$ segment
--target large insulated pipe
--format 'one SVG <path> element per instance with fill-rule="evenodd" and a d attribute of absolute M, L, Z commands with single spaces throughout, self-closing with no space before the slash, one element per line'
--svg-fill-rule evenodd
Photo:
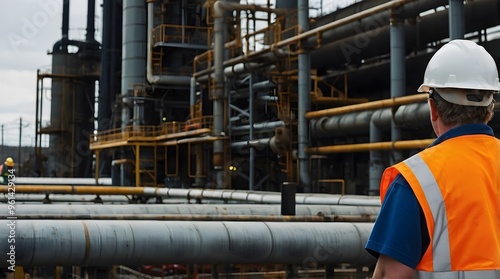
<path fill-rule="evenodd" d="M 235 58 L 238 61 L 236 62 L 232 59 L 228 59 L 223 62 L 224 66 L 224 74 L 228 77 L 234 77 L 238 75 L 246 74 L 271 64 L 289 55 L 289 51 L 285 49 L 275 49 L 271 52 L 267 51 L 256 51 L 260 56 L 258 60 L 263 62 L 256 63 L 252 62 L 247 62 L 247 58 L 241 59 L 246 56 L 242 56 Z M 194 73 L 193 77 L 194 76 L 200 81 L 207 81 L 209 77 L 214 70 L 212 66 L 207 69 L 205 69 L 198 72 Z M 240 5 L 240 8 L 246 6 L 244 5 Z M 201 55 L 206 57 L 206 54 Z"/>
<path fill-rule="evenodd" d="M 360 61 L 386 54 L 387 54 L 390 47 L 389 32 L 390 34 L 389 26 L 385 25 L 385 20 L 382 22 L 377 21 L 378 15 L 370 16 L 372 24 L 370 24 L 365 27 L 357 27 L 350 29 L 352 34 L 350 37 L 340 36 L 334 38 L 333 42 L 327 43 L 330 33 L 324 32 L 322 39 L 322 47 L 312 53 L 312 68 L 321 68 L 338 66 L 343 67 L 347 63 L 354 61 Z M 446 28 L 449 18 L 448 14 L 451 9 L 445 9 L 434 13 L 422 16 L 416 24 L 406 24 L 405 28 L 406 38 L 406 45 L 410 46 L 414 46 L 419 49 L 426 46 L 426 44 L 441 40 L 449 36 L 449 29 Z M 466 33 L 473 32 L 495 26 L 499 24 L 499 14 L 496 7 L 497 5 L 497 0 L 483 0 L 481 1 L 470 1 L 464 6 L 465 12 L 464 22 L 466 23 L 465 28 Z M 425 11 L 420 9 L 420 3 L 426 2 L 426 0 L 406 4 L 404 7 L 404 15 L 409 17 L 413 14 Z M 475 20 L 478 14 L 481 14 L 482 21 Z M 436 2 L 433 8 L 441 5 Z M 342 26 L 333 30 L 338 30 Z M 427 32 L 427 30 L 432 30 L 432 32 Z"/>
<path fill-rule="evenodd" d="M 355 21 L 325 32 L 322 36 L 322 45 L 328 44 L 358 34 L 365 33 L 365 39 L 370 39 L 370 37 L 366 35 L 367 31 L 373 30 L 390 24 L 390 10 L 388 9 L 377 14 L 366 16 Z M 316 19 L 314 23 L 311 23 L 313 28 L 316 28 L 325 24 L 358 14 L 359 12 L 367 10 L 386 3 L 388 0 L 373 0 L 369 1 L 360 1 L 332 13 Z M 416 17 L 422 12 L 430 10 L 440 6 L 445 6 L 449 0 L 420 0 L 404 4 L 405 16 L 408 18 L 412 18 Z M 364 42 L 360 40 L 355 46 L 361 48 Z M 309 43 L 314 44 L 315 42 L 309 39 Z"/>
<path fill-rule="evenodd" d="M 122 103 L 121 126 L 123 130 L 129 125 L 131 120 L 130 111 L 135 105 L 132 99 L 134 84 L 143 84 L 145 80 L 145 75 L 144 70 L 146 66 L 146 58 L 144 48 L 144 43 L 146 39 L 146 14 L 144 0 L 124 0 L 123 5 L 122 42 L 123 40 L 122 53 L 122 70 L 121 91 Z M 120 185 L 132 185 L 132 177 L 131 179 L 132 167 L 128 164 L 122 164 L 120 167 Z M 123 152 L 122 157 L 132 156 Z"/>
<path fill-rule="evenodd" d="M 16 215 L 75 215 L 80 216 L 83 220 L 85 216 L 96 215 L 101 215 L 162 214 L 193 215 L 262 215 L 280 216 L 280 204 L 275 204 L 271 205 L 253 204 L 250 207 L 249 204 L 142 204 L 132 204 L 118 205 L 104 204 L 82 205 L 63 205 L 25 204 L 16 208 Z M 319 215 L 332 216 L 360 216 L 364 215 L 375 216 L 379 214 L 380 206 L 360 206 L 338 205 L 296 205 L 296 216 L 315 216 Z M 8 205 L 3 203 L 0 207 L 4 212 L 8 212 Z"/>
<path fill-rule="evenodd" d="M 376 216 L 361 215 L 357 216 L 322 215 L 314 216 L 286 216 L 286 214 L 278 215 L 216 215 L 204 214 L 200 215 L 184 214 L 166 214 L 164 213 L 158 214 L 92 214 L 83 216 L 79 214 L 36 214 L 24 215 L 16 214 L 16 220 L 118 220 L 165 221 L 227 221 L 250 222 L 375 222 Z"/>
<path fill-rule="evenodd" d="M 122 81 L 121 85 L 123 106 L 122 111 L 122 128 L 124 128 L 129 124 L 130 118 L 130 110 L 132 103 L 131 97 L 134 84 L 143 84 L 145 80 L 144 68 L 146 67 L 146 59 L 144 49 L 144 42 L 146 39 L 146 14 L 143 0 L 123 0 L 123 28 L 122 67 Z"/>
<path fill-rule="evenodd" d="M 377 110 L 372 110 L 360 112 L 356 112 L 316 119 L 311 120 L 311 137 L 314 139 L 322 139 L 334 137 L 353 136 L 369 134 L 371 122 L 384 131 L 389 131 L 391 127 L 391 122 L 393 118 L 395 123 L 399 128 L 430 128 L 429 115 L 429 110 L 427 104 L 422 104 L 411 104 L 398 107 L 394 113 L 392 108 L 385 108 Z M 377 114 L 374 120 L 374 114 Z"/>
<path fill-rule="evenodd" d="M 196 199 L 202 200 L 207 199 L 230 201 L 236 201 L 248 203 L 260 203 L 277 204 L 281 203 L 281 193 L 277 192 L 263 192 L 253 191 L 231 190 L 202 189 L 196 188 L 185 189 L 175 188 L 134 187 L 106 186 L 107 187 L 93 186 L 31 186 L 25 185 L 16 187 L 16 194 L 29 193 L 55 193 L 78 194 L 82 195 L 86 194 L 103 195 L 133 195 L 154 197 Z M 296 194 L 296 204 L 303 204 L 343 205 L 357 205 L 376 206 L 380 205 L 380 201 L 378 197 L 374 197 L 349 195 L 311 194 Z M 8 186 L 0 186 L 0 193 L 8 193 Z"/>
<path fill-rule="evenodd" d="M 250 62 L 248 63 L 242 63 L 231 66 L 224 69 L 224 74 L 228 77 L 235 77 L 244 74 L 249 73 L 265 66 L 267 64 Z M 272 61 L 268 61 L 269 64 Z"/>
<path fill-rule="evenodd" d="M 251 139 L 244 141 L 237 141 L 231 142 L 231 148 L 235 149 L 250 148 L 255 148 L 261 150 L 261 149 L 269 147 L 271 139 L 272 138 L 261 138 L 257 139 Z M 254 189 L 250 189 L 248 190 L 252 190 Z"/>
<path fill-rule="evenodd" d="M 449 0 L 449 36 L 450 40 L 459 39 L 463 39 L 465 32 L 465 24 L 464 17 L 465 19 L 464 6 L 464 0 Z"/>
<path fill-rule="evenodd" d="M 300 186 L 306 193 L 311 192 L 311 184 L 309 174 L 309 157 L 305 150 L 309 144 L 309 126 L 308 119 L 306 119 L 305 115 L 310 109 L 311 74 L 311 61 L 310 54 L 306 49 L 302 49 L 302 51 L 298 56 L 298 64 L 299 68 L 298 79 L 298 130 L 298 149 L 299 171 Z M 301 33 L 309 30 L 309 0 L 298 0 L 298 18 L 299 32 Z"/>
<path fill-rule="evenodd" d="M 71 178 L 49 177 L 16 177 L 16 186 L 23 185 L 64 185 L 68 186 L 81 185 L 112 185 L 112 179 L 108 177 L 101 177 L 97 179 L 95 178 Z"/>
<path fill-rule="evenodd" d="M 207 222 L 100 220 L 1 220 L 0 225 L 0 250 L 6 252 L 0 254 L 0 267 L 8 267 L 11 248 L 8 240 L 10 235 L 14 234 L 16 238 L 15 253 L 15 264 L 19 266 L 95 266 L 161 264 L 171 263 L 188 264 L 202 263 L 209 264 L 267 264 L 272 263 L 299 264 L 308 269 L 310 263 L 329 264 L 349 263 L 358 266 L 374 265 L 375 259 L 364 250 L 364 246 L 373 227 L 373 223 L 294 223 L 272 222 Z"/>
<path fill-rule="evenodd" d="M 316 118 L 338 115 L 348 113 L 389 107 L 394 107 L 402 105 L 421 102 L 427 100 L 429 94 L 414 94 L 416 95 L 402 96 L 404 97 L 395 98 L 380 100 L 364 103 L 340 107 L 308 112 L 305 117 L 309 119 Z"/>
<path fill-rule="evenodd" d="M 253 84 L 253 88 L 256 93 L 257 93 L 256 98 L 263 101 L 270 101 L 272 100 L 277 101 L 272 98 L 277 97 L 275 96 L 271 96 L 267 95 L 270 90 L 276 88 L 276 84 L 273 82 L 269 80 L 265 80 L 263 81 L 257 82 Z M 237 90 L 232 90 L 228 93 L 230 93 L 231 100 L 246 98 L 248 98 L 249 93 L 247 88 L 245 87 L 244 87 Z"/>
<path fill-rule="evenodd" d="M 147 0 L 147 63 L 146 68 L 147 74 L 146 74 L 148 82 L 152 84 L 156 84 L 176 86 L 189 87 L 191 81 L 191 77 L 187 76 L 159 75 L 154 75 L 153 70 L 153 65 L 152 61 L 153 53 L 152 34 L 154 26 L 154 6 L 155 0 Z"/>
<path fill-rule="evenodd" d="M 284 127 L 285 125 L 284 121 L 272 121 L 274 122 L 269 122 L 255 123 L 252 125 L 254 130 L 273 130 L 280 127 Z M 233 132 L 234 131 L 247 131 L 250 129 L 251 125 L 241 125 L 243 126 L 238 126 L 232 127 Z M 274 96 L 269 96 L 272 97 Z"/>
<path fill-rule="evenodd" d="M 123 195 L 105 195 L 101 196 L 97 195 L 82 195 L 60 194 L 38 194 L 34 193 L 24 194 L 20 193 L 16 195 L 16 204 L 23 204 L 23 206 L 26 204 L 40 203 L 47 204 L 65 204 L 66 207 L 69 204 L 104 204 L 117 205 L 130 204 L 132 200 L 128 197 Z M 0 195 L 0 202 L 7 204 L 9 197 L 6 195 Z"/>
<path fill-rule="evenodd" d="M 406 60 L 404 23 L 405 19 L 403 16 L 404 6 L 391 10 L 391 23 L 390 28 L 391 32 L 390 41 L 390 66 L 391 84 L 390 86 L 391 98 L 396 98 L 404 96 L 406 93 L 406 81 L 405 77 L 406 73 L 406 68 L 405 64 Z M 398 141 L 402 139 L 402 132 L 393 119 L 391 126 L 391 140 L 394 142 Z M 402 161 L 403 157 L 401 152 L 398 150 L 392 150 L 391 164 Z"/>

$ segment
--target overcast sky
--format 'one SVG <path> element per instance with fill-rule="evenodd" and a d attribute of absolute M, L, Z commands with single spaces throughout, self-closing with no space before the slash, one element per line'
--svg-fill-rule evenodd
<path fill-rule="evenodd" d="M 0 123 L 3 127 L 3 138 L 0 134 L 0 145 L 2 140 L 5 145 L 19 146 L 20 119 L 22 119 L 22 145 L 34 146 L 35 132 L 36 86 L 36 75 L 37 69 L 46 69 L 50 67 L 51 57 L 48 53 L 52 47 L 61 37 L 62 13 L 62 0 L 0 0 L 0 83 L 1 89 L 0 116 Z M 69 39 L 78 40 L 84 39 L 85 33 L 87 4 L 87 0 L 70 0 L 70 24 Z M 356 0 L 310 0 L 310 6 L 319 7 L 319 3 L 323 2 L 325 12 L 330 11 L 339 5 L 344 6 L 348 3 L 352 3 Z M 96 32 L 95 37 L 100 42 L 101 30 L 101 6 L 102 0 L 96 0 L 96 17 L 95 22 Z M 44 121 L 49 121 L 50 93 L 44 100 Z M 43 86 L 50 89 L 50 79 L 46 79 Z"/>
<path fill-rule="evenodd" d="M 22 118 L 22 145 L 34 145 L 35 129 L 36 89 L 36 70 L 50 67 L 51 61 L 51 56 L 47 54 L 52 47 L 61 37 L 62 13 L 62 0 L 1 0 L 0 5 L 0 83 L 1 87 L 0 116 L 0 123 L 3 127 L 3 138 L 4 144 L 17 146 L 19 142 L 20 118 Z M 81 40 L 85 37 L 87 0 L 71 0 L 70 5 L 70 24 L 69 39 Z M 96 38 L 100 41 L 101 13 L 101 0 L 96 0 Z M 49 120 L 49 101 L 46 97 L 44 104 L 45 120 Z M 44 87 L 50 88 L 50 79 L 45 79 Z"/>

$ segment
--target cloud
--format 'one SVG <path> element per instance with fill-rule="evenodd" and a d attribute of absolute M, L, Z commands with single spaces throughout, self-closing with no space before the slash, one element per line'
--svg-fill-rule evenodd
<path fill-rule="evenodd" d="M 23 144 L 32 144 L 28 141 L 24 142 L 24 137 L 35 137 L 36 83 L 36 75 L 37 69 L 49 68 L 53 57 L 47 54 L 52 48 L 55 42 L 61 39 L 62 15 L 62 0 L 1 0 L 0 5 L 0 56 L 0 83 L 1 87 L 0 96 L 2 100 L 0 104 L 0 124 L 5 126 L 4 144 L 18 145 L 19 121 L 20 117 L 27 126 L 23 132 Z M 84 39 L 86 33 L 87 1 L 70 1 L 70 8 L 69 39 L 78 40 Z M 50 100 L 44 98 L 44 113 L 43 120 L 49 120 L 50 110 Z M 96 5 L 96 22 L 95 27 L 99 28 L 100 24 L 96 23 L 100 20 L 102 0 L 97 0 Z M 43 86 L 48 89 L 51 84 L 50 79 L 46 79 Z M 99 33 L 95 37 L 99 40 Z"/>

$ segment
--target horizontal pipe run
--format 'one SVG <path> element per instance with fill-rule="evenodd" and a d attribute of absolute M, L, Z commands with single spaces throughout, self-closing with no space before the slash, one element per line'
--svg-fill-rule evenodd
<path fill-rule="evenodd" d="M 359 104 L 345 106 L 341 107 L 322 110 L 309 112 L 305 114 L 305 118 L 309 119 L 332 116 L 360 111 L 377 109 L 397 106 L 404 105 L 426 101 L 428 97 L 427 92 L 422 94 L 418 94 L 388 99 L 375 101 Z"/>
<path fill-rule="evenodd" d="M 350 144 L 329 146 L 313 147 L 306 148 L 306 152 L 310 154 L 329 154 L 333 153 L 354 152 L 359 152 L 379 150 L 389 150 L 396 149 L 394 150 L 409 149 L 424 149 L 430 145 L 435 139 L 423 139 L 421 140 L 413 140 L 390 142 L 362 143 L 358 144 Z"/>
<path fill-rule="evenodd" d="M 112 185 L 112 179 L 108 177 L 95 179 L 96 178 L 84 178 L 50 177 L 21 177 L 16 176 L 15 183 L 17 185 L 33 185 L 37 184 L 50 185 L 105 185 Z"/>
<path fill-rule="evenodd" d="M 265 205 L 261 204 L 228 204 L 124 204 L 119 206 L 108 204 L 94 204 L 84 205 L 78 204 L 62 205 L 25 204 L 16 208 L 16 215 L 33 215 L 37 214 L 52 215 L 56 214 L 69 215 L 108 215 L 112 214 L 125 215 L 137 214 L 138 215 L 152 214 L 202 215 L 272 215 L 276 216 L 281 215 L 281 206 L 278 204 Z M 308 205 L 300 204 L 296 206 L 296 216 L 312 216 L 325 215 L 348 216 L 371 216 L 378 215 L 381 206 L 360 206 L 338 205 Z M 8 204 L 0 204 L 0 212 L 8 212 Z"/>
<path fill-rule="evenodd" d="M 15 193 L 43 193 L 76 194 L 85 194 L 108 195 L 141 195 L 145 194 L 145 188 L 139 187 L 131 187 L 109 186 L 83 186 L 53 185 L 20 185 L 15 187 Z M 8 186 L 2 186 L 0 192 L 4 193 L 8 193 Z"/>
<path fill-rule="evenodd" d="M 336 20 L 332 22 L 299 34 L 290 38 L 276 42 L 268 47 L 263 49 L 224 61 L 223 66 L 224 68 L 241 63 L 247 63 L 250 61 L 255 61 L 259 58 L 265 57 L 266 55 L 270 55 L 273 57 L 278 57 L 283 56 L 283 52 L 293 44 L 297 44 L 308 39 L 313 39 L 316 37 L 315 41 L 319 41 L 323 34 L 325 32 L 372 15 L 401 6 L 416 0 L 394 0 L 368 9 L 347 17 Z M 209 75 L 214 71 L 214 65 L 213 67 L 194 73 L 193 75 L 197 80 L 201 77 Z M 245 8 L 240 5 L 241 10 Z M 215 3 L 221 2 L 220 0 Z"/>
<path fill-rule="evenodd" d="M 365 10 L 364 10 L 347 17 L 336 20 L 332 22 L 310 30 L 306 31 L 295 36 L 278 42 L 273 46 L 278 48 L 304 40 L 313 37 L 320 37 L 321 33 L 338 27 L 364 18 L 381 12 L 387 10 L 393 9 L 408 3 L 415 1 L 416 0 L 394 0 Z"/>
<path fill-rule="evenodd" d="M 0 267 L 8 267 L 10 245 L 8 241 L 11 229 L 15 229 L 15 265 L 29 267 L 38 266 L 94 266 L 164 264 L 265 264 L 300 264 L 307 268 L 310 263 L 329 264 L 342 264 L 349 263 L 356 266 L 367 266 L 375 263 L 375 259 L 364 250 L 364 246 L 373 227 L 373 223 L 300 223 L 278 222 L 219 222 L 96 220 L 0 220 L 0 251 L 7 251 L 0 254 Z"/>
<path fill-rule="evenodd" d="M 16 204 L 48 203 L 53 204 L 67 203 L 76 204 L 74 203 L 83 204 L 88 204 L 90 205 L 98 203 L 99 204 L 127 204 L 131 203 L 131 198 L 127 196 L 123 195 L 86 195 L 64 194 L 54 194 L 46 193 L 48 194 L 38 193 L 19 193 L 15 195 Z M 9 199 L 9 195 L 5 193 L 4 195 L 0 195 L 0 203 L 7 203 Z"/>
<path fill-rule="evenodd" d="M 365 215 L 353 216 L 328 215 L 312 216 L 293 216 L 289 215 L 285 216 L 261 215 L 207 215 L 173 214 L 105 214 L 107 215 L 97 214 L 86 215 L 78 214 L 38 214 L 22 215 L 15 213 L 16 220 L 141 220 L 176 221 L 231 221 L 254 222 L 375 222 L 376 216 Z M 0 219 L 9 219 L 9 216 L 0 216 Z"/>
<path fill-rule="evenodd" d="M 171 188 L 137 187 L 132 187 L 110 186 L 106 187 L 98 186 L 57 186 L 23 185 L 15 187 L 15 193 L 36 193 L 83 194 L 110 195 L 141 195 L 154 197 L 171 198 L 177 198 L 182 197 L 188 199 L 209 199 L 231 201 L 237 201 L 249 203 L 281 204 L 281 193 L 276 192 L 229 190 L 205 189 L 193 188 L 189 189 Z M 313 204 L 336 205 L 379 206 L 381 202 L 376 197 L 322 194 L 296 194 L 296 204 Z M 0 193 L 8 193 L 10 187 L 6 186 L 0 186 Z"/>

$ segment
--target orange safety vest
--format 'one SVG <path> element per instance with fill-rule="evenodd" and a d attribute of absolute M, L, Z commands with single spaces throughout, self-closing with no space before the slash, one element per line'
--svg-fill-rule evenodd
<path fill-rule="evenodd" d="M 389 186 L 398 174 L 402 175 L 409 183 L 424 213 L 430 238 L 430 244 L 417 268 L 419 278 L 500 278 L 500 141 L 492 136 L 476 134 L 453 138 L 435 146 L 428 148 L 404 161 L 386 169 L 382 177 L 381 186 L 381 196 L 382 202 Z"/>

